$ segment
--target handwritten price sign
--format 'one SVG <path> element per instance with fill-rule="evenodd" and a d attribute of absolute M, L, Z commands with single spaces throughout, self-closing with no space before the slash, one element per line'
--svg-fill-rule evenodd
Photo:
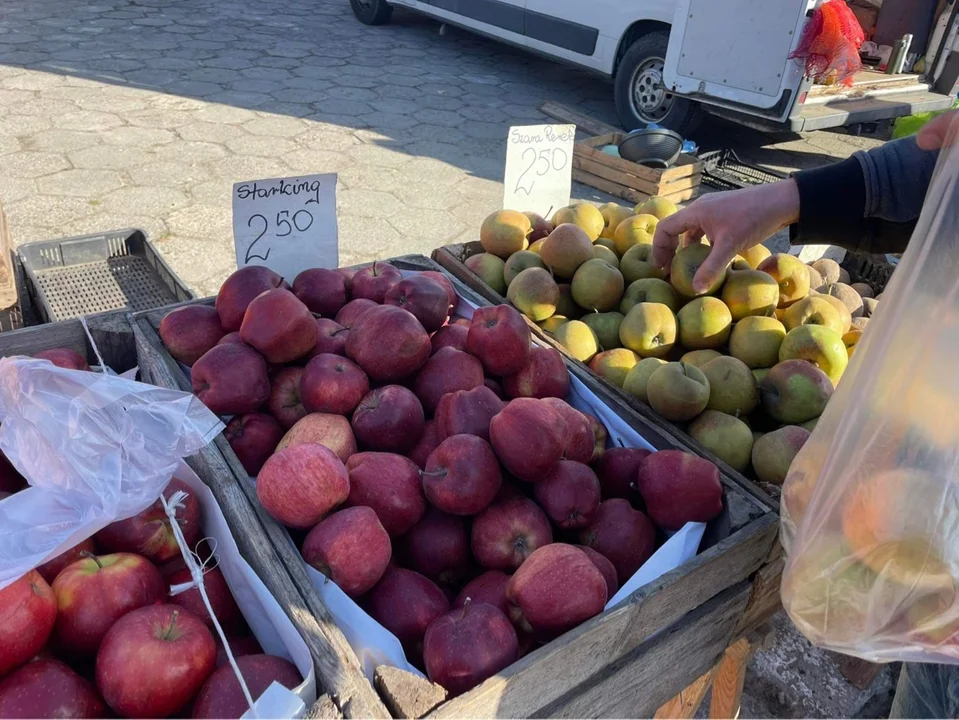
<path fill-rule="evenodd" d="M 569 205 L 575 125 L 511 126 L 508 140 L 504 184 L 504 209 L 535 212 L 547 218 L 560 208 Z"/>
<path fill-rule="evenodd" d="M 291 283 L 300 271 L 313 267 L 334 268 L 338 267 L 338 233 L 336 215 L 336 174 L 321 174 L 299 177 L 255 180 L 235 184 L 233 190 L 233 229 L 237 266 L 260 265 L 269 267 Z"/>

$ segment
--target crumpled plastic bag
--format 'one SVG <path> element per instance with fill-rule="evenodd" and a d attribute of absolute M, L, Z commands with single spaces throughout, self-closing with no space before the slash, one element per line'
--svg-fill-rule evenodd
<path fill-rule="evenodd" d="M 0 588 L 111 523 L 138 514 L 157 499 L 178 466 L 179 460 L 206 446 L 223 428 L 221 421 L 191 394 L 154 387 L 113 375 L 62 369 L 47 361 L 23 357 L 0 358 L 0 449 L 31 485 L 0 502 Z"/>
<path fill-rule="evenodd" d="M 865 35 L 859 21 L 844 0 L 828 0 L 815 10 L 812 17 L 805 27 L 796 50 L 789 55 L 789 59 L 799 59 L 805 61 L 805 74 L 817 83 L 824 83 L 834 71 L 836 84 L 852 86 L 852 76 L 862 68 L 859 50 L 865 40 Z"/>

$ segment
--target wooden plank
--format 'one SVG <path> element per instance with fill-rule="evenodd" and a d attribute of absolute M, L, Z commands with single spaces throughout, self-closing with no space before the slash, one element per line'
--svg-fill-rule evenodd
<path fill-rule="evenodd" d="M 394 718 L 418 718 L 425 715 L 445 701 L 447 697 L 447 691 L 439 685 L 412 673 L 390 666 L 382 665 L 376 668 L 374 682 Z"/>
<path fill-rule="evenodd" d="M 620 132 L 617 128 L 582 113 L 564 104 L 548 101 L 540 105 L 540 111 L 552 118 L 568 124 L 574 124 L 580 129 L 594 135 Z"/>
<path fill-rule="evenodd" d="M 753 631 L 768 621 L 782 607 L 780 590 L 784 565 L 784 558 L 778 536 L 771 549 L 770 557 L 765 561 L 760 569 L 753 577 L 753 589 L 748 603 L 736 631 L 736 636 L 741 636 Z"/>
<path fill-rule="evenodd" d="M 653 182 L 637 177 L 618 169 L 586 157 L 574 156 L 573 167 L 599 177 L 639 191 L 649 195 L 665 196 L 685 190 L 699 187 L 702 177 L 702 173 L 696 173 L 680 177 L 670 181 L 661 181 Z"/>
<path fill-rule="evenodd" d="M 709 712 L 709 717 L 719 719 L 738 718 L 747 664 L 754 651 L 755 647 L 748 637 L 744 637 L 735 641 L 725 652 L 721 661 L 717 667 L 712 689 Z"/>
<path fill-rule="evenodd" d="M 600 190 L 633 203 L 638 204 L 648 199 L 653 194 L 647 194 L 610 181 L 574 167 L 572 171 L 572 179 Z M 680 203 L 698 196 L 698 186 L 697 188 L 680 191 L 663 196 L 675 203 Z"/>
<path fill-rule="evenodd" d="M 574 156 L 592 160 L 630 175 L 635 176 L 653 183 L 669 182 L 679 178 L 703 173 L 703 163 L 692 155 L 681 154 L 674 165 L 669 168 L 651 168 L 617 156 L 604 153 L 599 147 L 609 144 L 618 144 L 625 136 L 620 135 L 603 142 L 600 146 L 594 139 L 574 144 Z"/>
<path fill-rule="evenodd" d="M 654 716 L 655 720 L 668 720 L 672 718 L 680 718 L 687 719 L 695 716 L 712 682 L 716 670 L 715 666 L 702 675 L 673 698 L 662 705 L 656 712 Z"/>

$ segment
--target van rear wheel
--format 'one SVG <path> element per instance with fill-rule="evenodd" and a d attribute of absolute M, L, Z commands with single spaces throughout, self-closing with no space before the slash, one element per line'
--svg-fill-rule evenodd
<path fill-rule="evenodd" d="M 368 25 L 377 25 L 386 24 L 390 19 L 394 8 L 384 0 L 350 0 L 350 4 L 354 14 L 359 21 Z"/>

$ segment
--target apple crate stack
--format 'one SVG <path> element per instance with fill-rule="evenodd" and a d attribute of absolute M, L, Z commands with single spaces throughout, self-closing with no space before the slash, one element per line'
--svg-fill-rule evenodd
<path fill-rule="evenodd" d="M 638 589 L 623 602 L 597 614 L 503 668 L 471 689 L 455 688 L 452 696 L 422 677 L 387 663 L 376 666 L 365 651 L 357 654 L 347 637 L 356 644 L 355 633 L 338 625 L 328 590 L 304 560 L 312 543 L 317 555 L 310 563 L 336 573 L 324 536 L 339 533 L 333 521 L 349 511 L 340 510 L 318 524 L 299 548 L 293 541 L 322 517 L 297 517 L 312 511 L 271 491 L 269 477 L 287 474 L 290 455 L 281 448 L 270 457 L 254 457 L 233 440 L 241 455 L 222 434 L 208 450 L 188 462 L 223 501 L 244 507 L 251 527 L 261 529 L 303 601 L 297 613 L 312 615 L 319 627 L 312 646 L 319 690 L 328 694 L 344 716 L 446 717 L 649 716 L 692 683 L 713 677 L 714 667 L 728 650 L 762 623 L 779 607 L 778 588 L 781 565 L 776 511 L 762 494 L 724 470 L 719 472 L 723 504 L 721 515 L 709 525 L 698 555 Z M 215 315 L 212 298 L 131 315 L 141 372 L 147 381 L 169 388 L 197 391 L 215 411 L 218 400 L 198 377 L 209 371 L 199 362 L 191 368 L 192 380 L 161 340 L 161 324 L 168 315 L 166 332 L 177 317 Z M 687 449 L 673 435 L 623 403 L 601 384 L 594 382 L 588 389 L 655 450 Z M 407 256 L 384 261 L 404 274 L 430 272 L 460 299 L 480 308 L 491 304 L 423 256 Z M 368 579 L 343 575 L 336 584 L 363 591 Z M 336 327 L 325 333 L 320 319 L 318 340 L 336 348 Z M 344 499 L 336 482 L 317 493 L 333 496 L 331 508 Z M 254 388 L 253 409 L 269 402 L 265 388 Z M 251 466 L 265 468 L 255 487 L 250 478 Z M 578 378 L 576 364 L 563 358 L 564 369 Z M 343 453 L 356 452 L 355 441 L 343 440 Z M 362 424 L 354 419 L 353 430 L 364 445 Z M 335 452 L 328 452 L 307 462 L 326 462 Z M 190 313 L 168 316 L 175 309 L 196 307 Z M 368 438 L 383 431 L 371 423 Z M 279 400 L 273 414 L 283 413 Z M 427 492 L 433 503 L 444 502 Z"/>

